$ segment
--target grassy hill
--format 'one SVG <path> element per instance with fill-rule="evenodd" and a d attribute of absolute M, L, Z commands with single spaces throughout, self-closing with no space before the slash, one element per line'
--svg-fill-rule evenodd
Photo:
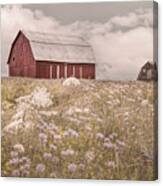
<path fill-rule="evenodd" d="M 122 179 L 147 180 L 151 180 L 155 179 L 154 161 L 154 116 L 155 112 L 154 107 L 154 86 L 152 82 L 119 82 L 87 80 L 81 80 L 79 86 L 63 86 L 63 80 L 43 80 L 23 78 L 2 78 L 2 102 L 1 106 L 2 112 L 2 176 L 42 177 L 61 178 Z"/>

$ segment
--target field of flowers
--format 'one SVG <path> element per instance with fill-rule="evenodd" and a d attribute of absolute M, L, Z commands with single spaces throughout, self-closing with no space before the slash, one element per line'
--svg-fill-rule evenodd
<path fill-rule="evenodd" d="M 64 83 L 63 80 L 40 80 L 24 78 L 2 78 L 2 88 L 1 121 L 2 135 L 1 137 L 2 143 L 1 147 L 2 151 L 2 176 L 19 177 L 35 177 L 58 178 L 111 179 L 151 180 L 156 179 L 155 160 L 154 152 L 155 146 L 154 130 L 155 132 L 154 119 L 155 113 L 154 104 L 156 101 L 154 98 L 154 86 L 152 82 L 113 82 L 109 81 L 105 82 L 92 80 L 82 80 L 78 83 L 73 85 Z"/>

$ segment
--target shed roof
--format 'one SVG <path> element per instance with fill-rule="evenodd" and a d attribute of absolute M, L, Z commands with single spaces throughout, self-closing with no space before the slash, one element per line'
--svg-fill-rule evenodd
<path fill-rule="evenodd" d="M 38 32 L 26 31 L 23 30 L 22 33 L 26 36 L 30 43 L 35 60 L 45 61 L 55 61 L 59 62 L 76 63 L 95 63 L 95 60 L 91 46 L 81 37 L 80 37 L 73 35 L 68 35 L 45 33 Z"/>

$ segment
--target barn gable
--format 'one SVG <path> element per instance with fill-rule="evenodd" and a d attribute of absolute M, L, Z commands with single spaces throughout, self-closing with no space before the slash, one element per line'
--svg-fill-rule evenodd
<path fill-rule="evenodd" d="M 95 60 L 91 46 L 82 38 L 77 36 L 71 35 L 59 35 L 36 32 L 26 31 L 22 31 L 23 33 L 28 39 L 30 43 L 33 53 L 34 57 L 36 61 L 50 61 L 72 63 L 90 63 L 94 64 Z"/>
<path fill-rule="evenodd" d="M 12 44 L 8 60 L 9 67 L 9 71 L 10 75 L 15 76 L 22 76 L 35 77 L 35 62 L 30 45 L 28 40 L 24 35 L 22 32 L 19 32 L 16 37 Z"/>

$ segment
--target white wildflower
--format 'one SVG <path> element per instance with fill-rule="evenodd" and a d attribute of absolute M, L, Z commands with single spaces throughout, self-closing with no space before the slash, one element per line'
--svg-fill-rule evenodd
<path fill-rule="evenodd" d="M 17 130 L 20 126 L 21 128 L 21 126 L 23 122 L 22 117 L 21 119 L 15 120 L 13 121 L 5 127 L 4 128 L 3 130 L 7 132 L 9 132 L 15 130 Z"/>
<path fill-rule="evenodd" d="M 125 142 L 121 140 L 116 140 L 116 143 L 120 146 L 125 146 Z"/>
<path fill-rule="evenodd" d="M 105 135 L 104 137 L 104 134 L 103 134 L 99 132 L 99 133 L 96 134 L 96 138 L 98 139 L 102 139 L 100 140 L 104 139 Z"/>
<path fill-rule="evenodd" d="M 31 104 L 38 107 L 39 108 L 45 108 L 51 106 L 53 104 L 50 93 L 46 90 L 48 89 L 44 87 L 36 87 L 32 93 L 31 92 L 31 97 L 30 102 Z"/>
<path fill-rule="evenodd" d="M 141 103 L 142 106 L 147 106 L 149 102 L 147 101 L 149 100 L 143 100 Z"/>
<path fill-rule="evenodd" d="M 69 77 L 71 78 L 67 78 L 63 83 L 63 86 L 76 86 L 80 85 L 80 82 L 77 78 L 73 77 Z"/>
<path fill-rule="evenodd" d="M 21 144 L 18 144 L 14 145 L 14 150 L 20 153 L 24 153 L 25 150 L 23 145 Z"/>
<path fill-rule="evenodd" d="M 116 166 L 115 162 L 113 161 L 108 161 L 108 163 L 107 161 L 105 165 L 109 168 L 113 168 L 113 170 Z"/>
<path fill-rule="evenodd" d="M 62 156 L 70 156 L 75 154 L 74 150 L 70 149 L 66 149 L 68 150 L 62 150 L 61 153 Z"/>
<path fill-rule="evenodd" d="M 57 150 L 57 146 L 53 144 L 50 144 L 49 146 L 52 151 L 56 151 Z"/>
<path fill-rule="evenodd" d="M 87 151 L 85 155 L 85 159 L 89 162 L 94 160 L 95 156 L 94 152 L 92 151 Z"/>
<path fill-rule="evenodd" d="M 55 172 L 51 172 L 53 173 L 50 173 L 50 178 L 57 178 L 57 176 Z"/>
<path fill-rule="evenodd" d="M 56 134 L 54 135 L 53 136 L 54 140 L 58 141 L 62 139 L 61 135 L 57 134 Z"/>

